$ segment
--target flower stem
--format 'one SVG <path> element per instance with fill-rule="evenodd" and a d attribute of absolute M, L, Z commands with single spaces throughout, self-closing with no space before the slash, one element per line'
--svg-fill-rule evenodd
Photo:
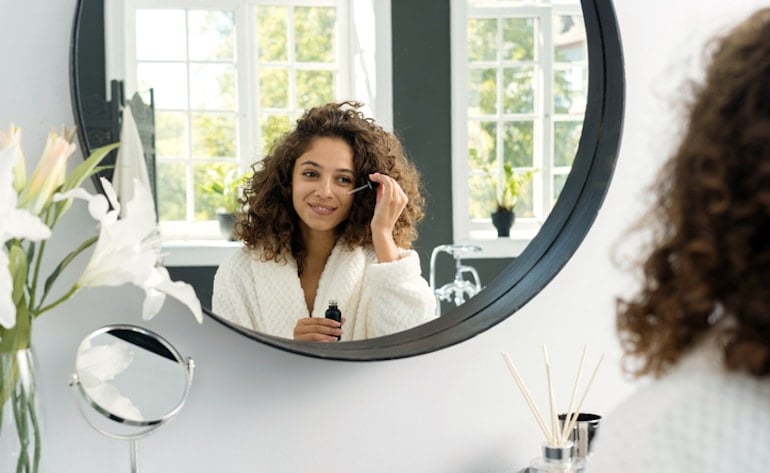
<path fill-rule="evenodd" d="M 80 288 L 79 284 L 74 284 L 69 290 L 69 291 L 57 300 L 46 306 L 41 308 L 39 307 L 35 309 L 34 314 L 34 318 L 45 312 L 52 309 L 71 298 Z"/>

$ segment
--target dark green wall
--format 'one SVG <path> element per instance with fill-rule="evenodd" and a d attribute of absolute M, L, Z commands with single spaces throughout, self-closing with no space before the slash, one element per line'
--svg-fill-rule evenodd
<path fill-rule="evenodd" d="M 420 236 L 415 246 L 421 257 L 424 275 L 428 278 L 431 252 L 435 246 L 453 243 L 452 224 L 451 119 L 451 55 L 450 0 L 392 0 L 392 27 L 394 127 L 411 158 L 422 172 L 426 199 L 426 217 L 420 227 Z M 466 262 L 478 269 L 483 286 L 490 281 L 512 260 L 508 259 L 479 259 Z M 454 261 L 447 256 L 439 260 L 437 285 L 452 281 L 454 272 Z M 429 19 L 424 13 L 430 12 Z"/>

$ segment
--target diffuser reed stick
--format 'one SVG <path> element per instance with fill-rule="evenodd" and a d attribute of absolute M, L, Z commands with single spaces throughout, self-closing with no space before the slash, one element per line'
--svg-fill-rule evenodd
<path fill-rule="evenodd" d="M 548 391 L 551 416 L 551 429 L 549 429 L 535 403 L 524 381 L 508 353 L 503 352 L 502 356 L 510 372 L 536 420 L 544 434 L 548 445 L 554 447 L 561 447 L 567 444 L 569 435 L 577 422 L 578 416 L 603 359 L 605 355 L 601 355 L 594 369 L 577 406 L 573 409 L 574 402 L 580 380 L 585 358 L 586 348 L 583 348 L 578 369 L 573 387 L 568 409 L 563 428 L 560 433 L 558 426 L 558 419 L 547 348 L 544 344 L 543 350 L 548 386 Z"/>
<path fill-rule="evenodd" d="M 557 436 L 558 430 L 558 424 L 557 411 L 555 403 L 549 359 L 548 354 L 547 346 L 543 344 L 543 350 L 547 381 L 551 419 L 552 445 L 559 445 L 561 441 L 561 437 Z"/>
<path fill-rule="evenodd" d="M 560 443 L 564 443 L 567 439 L 569 430 L 568 427 L 571 421 L 571 417 L 578 415 L 577 411 L 573 411 L 575 397 L 580 380 L 585 358 L 587 346 L 584 345 L 581 355 L 577 373 L 570 397 L 568 408 L 566 412 L 563 429 L 559 437 Z"/>
<path fill-rule="evenodd" d="M 575 414 L 570 422 L 566 432 L 571 432 L 575 425 L 577 421 L 579 413 L 586 398 L 591 385 L 598 371 L 598 369 L 604 357 L 604 354 L 602 354 L 599 359 L 590 378 L 586 387 L 583 395 L 576 409 L 575 410 Z"/>
<path fill-rule="evenodd" d="M 547 427 L 524 382 L 510 357 L 507 353 L 503 353 L 502 356 L 508 367 L 511 374 L 516 382 L 537 422 L 549 443 L 552 443 L 554 439 L 552 434 Z"/>

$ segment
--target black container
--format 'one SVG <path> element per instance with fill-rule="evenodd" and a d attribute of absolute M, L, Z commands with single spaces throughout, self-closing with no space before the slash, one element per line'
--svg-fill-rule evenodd
<path fill-rule="evenodd" d="M 334 320 L 341 323 L 342 321 L 342 316 L 341 312 L 338 307 L 336 300 L 329 300 L 329 306 L 325 313 L 325 318 Z M 340 336 L 338 336 L 336 340 L 340 340 Z"/>

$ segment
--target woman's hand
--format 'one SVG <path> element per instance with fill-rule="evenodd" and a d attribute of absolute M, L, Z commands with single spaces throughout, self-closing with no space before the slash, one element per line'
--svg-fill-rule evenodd
<path fill-rule="evenodd" d="M 374 212 L 370 225 L 373 243 L 379 263 L 395 261 L 399 259 L 400 253 L 393 239 L 393 233 L 396 223 L 408 202 L 408 197 L 396 180 L 384 174 L 378 173 L 373 173 L 369 175 L 371 181 L 379 184 L 376 190 L 376 200 Z"/>
<path fill-rule="evenodd" d="M 294 340 L 325 342 L 333 342 L 337 341 L 337 337 L 342 335 L 343 331 L 341 327 L 344 322 L 344 317 L 342 323 L 331 319 L 316 317 L 307 317 L 298 320 L 293 332 Z"/>

